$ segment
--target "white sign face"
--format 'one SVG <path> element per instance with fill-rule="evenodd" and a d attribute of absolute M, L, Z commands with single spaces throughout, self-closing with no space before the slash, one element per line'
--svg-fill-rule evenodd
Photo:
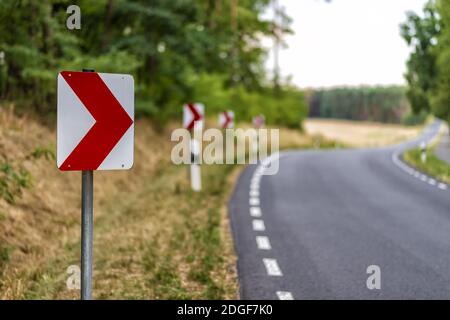
<path fill-rule="evenodd" d="M 234 128 L 234 112 L 232 111 L 224 111 L 219 114 L 219 126 L 224 129 L 229 129 Z"/>
<path fill-rule="evenodd" d="M 202 130 L 203 128 L 204 110 L 204 105 L 200 103 L 188 103 L 190 104 L 185 104 L 183 107 L 183 127 L 189 130 Z"/>
<path fill-rule="evenodd" d="M 132 75 L 88 72 L 64 71 L 58 75 L 57 88 L 57 165 L 59 169 L 64 171 L 93 170 L 120 170 L 129 169 L 133 166 L 134 152 L 134 81 Z"/>

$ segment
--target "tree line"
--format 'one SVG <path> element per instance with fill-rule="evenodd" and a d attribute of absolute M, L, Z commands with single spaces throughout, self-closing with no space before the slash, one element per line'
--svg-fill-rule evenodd
<path fill-rule="evenodd" d="M 403 37 L 412 50 L 412 52 L 407 63 L 407 72 L 405 76 L 408 84 L 407 96 L 415 113 L 426 112 L 431 112 L 436 116 L 450 123 L 450 0 L 429 0 L 424 7 L 420 14 L 412 12 L 408 13 L 406 21 L 401 26 L 401 33 Z"/>
<path fill-rule="evenodd" d="M 390 123 L 399 123 L 403 121 L 409 112 L 409 105 L 405 94 L 406 88 L 399 86 L 379 86 L 377 87 L 342 87 L 313 90 L 308 93 L 309 115 L 313 117 L 333 118 L 354 120 L 383 122 Z"/>
<path fill-rule="evenodd" d="M 276 83 L 267 77 L 263 63 L 267 53 L 260 43 L 261 37 L 271 37 L 281 41 L 283 36 L 291 32 L 289 27 L 290 19 L 283 13 L 282 19 L 263 18 L 263 13 L 271 7 L 271 0 L 151 0 L 75 0 L 1 0 L 0 5 L 0 99 L 14 102 L 25 110 L 32 109 L 43 115 L 53 113 L 55 109 L 55 81 L 57 73 L 62 70 L 78 70 L 89 68 L 100 72 L 128 73 L 134 75 L 136 87 L 136 111 L 138 115 L 144 115 L 157 119 L 159 123 L 178 117 L 183 103 L 197 101 L 206 103 L 208 113 L 231 108 L 241 120 L 249 120 L 252 115 L 264 113 L 268 122 L 296 126 L 306 114 L 306 107 L 300 91 L 285 85 L 276 77 Z M 70 30 L 66 27 L 67 9 L 73 3 L 81 8 L 81 30 Z"/>

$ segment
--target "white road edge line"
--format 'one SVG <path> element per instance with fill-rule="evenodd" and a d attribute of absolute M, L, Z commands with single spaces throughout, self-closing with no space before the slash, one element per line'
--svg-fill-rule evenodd
<path fill-rule="evenodd" d="M 294 300 L 293 296 L 291 292 L 283 291 L 277 291 L 276 293 L 280 301 L 281 300 Z"/>
<path fill-rule="evenodd" d="M 271 245 L 268 237 L 264 236 L 257 236 L 256 239 L 258 249 L 263 250 L 271 250 Z"/>
<path fill-rule="evenodd" d="M 400 168 L 407 173 L 420 180 L 438 188 L 441 190 L 446 190 L 448 189 L 448 185 L 444 183 L 438 181 L 425 175 L 420 172 L 415 170 L 411 167 L 410 167 L 402 161 L 399 159 L 399 155 L 398 152 L 393 152 L 391 157 L 393 162 L 396 166 Z"/>
<path fill-rule="evenodd" d="M 265 266 L 267 273 L 270 276 L 281 276 L 283 275 L 280 268 L 279 267 L 276 259 L 263 258 L 263 262 Z"/>

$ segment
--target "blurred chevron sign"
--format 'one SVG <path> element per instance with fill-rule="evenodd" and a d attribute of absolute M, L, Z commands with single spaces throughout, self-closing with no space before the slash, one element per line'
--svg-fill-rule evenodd
<path fill-rule="evenodd" d="M 219 126 L 223 129 L 230 129 L 234 127 L 234 112 L 232 111 L 224 111 L 219 114 Z"/>
<path fill-rule="evenodd" d="M 192 130 L 194 129 L 201 130 L 203 126 L 204 112 L 204 105 L 200 103 L 188 103 L 183 106 L 183 126 L 185 129 Z"/>

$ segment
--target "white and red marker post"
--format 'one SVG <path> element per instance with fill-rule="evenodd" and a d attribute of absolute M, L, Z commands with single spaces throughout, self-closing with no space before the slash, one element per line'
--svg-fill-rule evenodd
<path fill-rule="evenodd" d="M 200 157 L 202 151 L 201 148 L 201 144 L 195 138 L 197 132 L 201 133 L 203 129 L 204 117 L 204 105 L 200 103 L 188 103 L 183 106 L 183 127 L 191 131 L 191 138 L 189 145 L 190 147 L 191 162 L 190 169 L 190 174 L 191 186 L 194 191 L 200 191 L 202 187 L 201 182 Z M 194 134 L 194 139 L 192 136 Z"/>
<path fill-rule="evenodd" d="M 91 70 L 83 70 L 86 72 L 66 71 L 59 73 L 57 83 L 57 167 L 63 171 L 82 171 L 82 215 L 81 248 L 81 299 L 86 300 L 92 299 L 92 270 L 93 248 L 93 170 L 123 170 L 130 169 L 133 164 L 134 142 L 134 81 L 132 75 L 97 73 Z"/>
<path fill-rule="evenodd" d="M 219 114 L 219 120 L 218 118 L 219 126 L 223 129 L 230 129 L 234 128 L 234 120 L 235 116 L 233 111 L 224 111 Z"/>
<path fill-rule="evenodd" d="M 260 115 L 253 117 L 253 119 L 252 121 L 255 129 L 257 129 L 256 136 L 252 144 L 252 149 L 254 154 L 257 154 L 259 150 L 259 145 L 260 141 L 259 136 L 259 129 L 260 129 L 264 126 L 265 122 L 265 118 L 264 115 L 260 114 Z"/>

